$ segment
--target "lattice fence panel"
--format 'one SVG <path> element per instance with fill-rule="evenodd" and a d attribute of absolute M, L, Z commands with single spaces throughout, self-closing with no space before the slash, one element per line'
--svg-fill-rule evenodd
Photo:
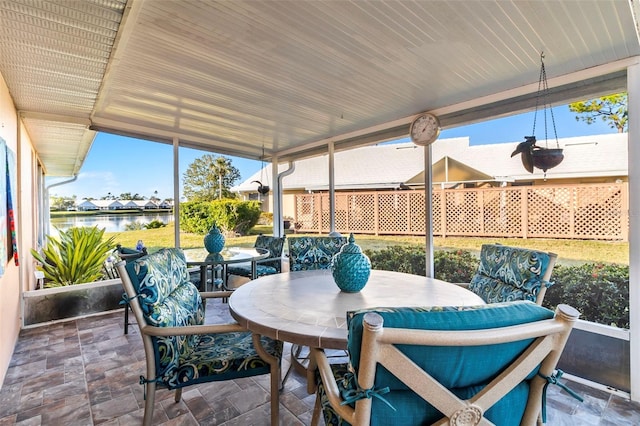
<path fill-rule="evenodd" d="M 363 193 L 361 194 L 353 194 L 348 196 L 349 200 L 349 206 L 348 227 L 343 230 L 345 231 L 363 233 L 375 233 L 375 223 L 376 211 L 375 207 L 377 194 L 373 193 Z"/>
<path fill-rule="evenodd" d="M 386 234 L 402 234 L 407 233 L 408 227 L 408 204 L 409 198 L 406 192 L 396 192 L 380 194 L 378 201 L 379 209 L 379 233 Z"/>
<path fill-rule="evenodd" d="M 498 190 L 483 190 L 483 206 L 484 234 L 494 236 L 521 236 L 523 232 L 522 225 L 522 206 L 523 200 L 521 189 L 500 189 Z"/>
<path fill-rule="evenodd" d="M 408 232 L 412 234 L 424 234 L 426 225 L 425 223 L 426 219 L 425 208 L 425 199 L 424 192 L 412 191 L 414 192 L 408 193 L 409 199 L 409 227 Z"/>
<path fill-rule="evenodd" d="M 439 190 L 434 190 L 431 204 L 434 235 L 499 236 L 628 240 L 628 187 L 626 183 L 613 184 L 561 185 L 555 186 Z M 348 232 L 386 234 L 405 234 L 424 235 L 424 193 L 420 191 L 390 192 L 353 192 L 336 194 L 336 229 L 343 233 Z M 310 232 L 327 232 L 330 226 L 328 194 L 300 194 L 295 197 L 296 220 L 303 225 L 301 231 Z"/>
<path fill-rule="evenodd" d="M 350 205 L 350 195 L 346 194 L 336 194 L 335 199 L 335 229 L 339 231 L 341 230 L 345 231 L 350 229 L 349 223 Z M 329 198 L 327 196 L 327 203 L 329 202 Z M 330 221 L 328 225 L 330 228 Z"/>
<path fill-rule="evenodd" d="M 622 219 L 623 206 L 622 191 L 619 185 L 613 186 L 581 187 L 575 188 L 576 200 L 575 223 L 575 234 L 577 237 L 593 239 L 610 239 L 613 237 L 621 236 L 623 232 L 623 223 L 626 224 Z"/>
<path fill-rule="evenodd" d="M 548 188 L 529 188 L 527 193 L 528 203 L 528 228 L 527 235 L 531 237 L 554 238 L 571 238 L 573 231 L 573 223 L 574 191 L 569 187 L 550 187 Z"/>
<path fill-rule="evenodd" d="M 330 228 L 330 212 L 329 197 L 327 193 L 323 193 L 320 198 L 321 214 L 321 227 L 320 232 L 328 232 Z"/>
<path fill-rule="evenodd" d="M 296 221 L 301 224 L 301 231 L 312 231 L 318 229 L 318 224 L 316 208 L 316 200 L 317 196 L 314 194 L 303 194 L 299 195 L 296 195 L 295 200 Z"/>
<path fill-rule="evenodd" d="M 433 235 L 443 235 L 442 212 L 443 207 L 444 191 L 436 191 L 434 190 L 432 194 L 432 202 L 431 206 L 432 210 L 432 217 Z"/>
<path fill-rule="evenodd" d="M 469 190 L 457 190 L 446 192 L 446 206 L 446 235 L 479 235 L 481 230 L 480 220 L 481 218 L 481 212 L 478 200 L 478 192 Z"/>

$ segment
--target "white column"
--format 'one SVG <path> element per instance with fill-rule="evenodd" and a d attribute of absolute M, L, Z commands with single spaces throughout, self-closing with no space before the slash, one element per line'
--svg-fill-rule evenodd
<path fill-rule="evenodd" d="M 330 222 L 330 228 L 329 232 L 335 232 L 335 179 L 334 156 L 334 144 L 332 140 L 328 144 L 329 170 L 329 200 Z"/>
<path fill-rule="evenodd" d="M 280 237 L 284 235 L 283 223 L 282 198 L 280 182 L 278 178 L 278 164 L 277 155 L 271 158 L 271 168 L 272 166 L 271 175 L 273 184 L 272 193 L 272 202 L 273 224 L 273 236 Z"/>
<path fill-rule="evenodd" d="M 180 181 L 179 168 L 179 140 L 176 136 L 173 139 L 173 168 L 174 200 L 173 204 L 174 214 L 174 223 L 175 227 L 174 232 L 174 243 L 176 248 L 180 246 L 180 223 L 179 219 L 180 199 L 180 194 L 179 185 Z"/>
<path fill-rule="evenodd" d="M 435 277 L 434 268 L 433 228 L 432 207 L 432 161 L 431 146 L 427 144 L 424 148 L 424 174 L 425 186 L 424 190 L 425 200 L 425 231 L 426 265 L 426 276 L 431 278 Z"/>
<path fill-rule="evenodd" d="M 635 64 L 627 68 L 628 114 L 628 168 L 629 190 L 629 296 L 630 322 L 630 367 L 631 375 L 630 379 L 631 397 L 632 401 L 640 401 L 640 194 L 640 108 L 637 107 L 640 102 L 640 64 Z"/>

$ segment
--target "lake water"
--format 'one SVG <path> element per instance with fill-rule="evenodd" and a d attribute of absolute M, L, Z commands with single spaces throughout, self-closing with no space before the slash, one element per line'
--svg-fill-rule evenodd
<path fill-rule="evenodd" d="M 92 227 L 97 225 L 100 228 L 104 228 L 106 232 L 122 232 L 126 231 L 126 226 L 135 222 L 146 224 L 154 220 L 158 220 L 166 224 L 173 222 L 173 214 L 165 212 L 160 213 L 156 212 L 146 212 L 143 214 L 134 214 L 130 215 L 120 214 L 111 214 L 83 216 L 85 215 L 73 216 L 52 217 L 50 221 L 51 225 L 50 234 L 56 234 L 54 226 L 62 230 L 66 230 L 72 227 Z"/>

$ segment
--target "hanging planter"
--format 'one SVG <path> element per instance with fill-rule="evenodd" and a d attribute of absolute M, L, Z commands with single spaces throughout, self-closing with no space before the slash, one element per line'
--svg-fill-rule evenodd
<path fill-rule="evenodd" d="M 560 164 L 564 160 L 563 150 L 559 148 L 546 148 L 534 147 L 533 152 L 532 150 L 533 166 L 542 170 L 546 173 L 547 170 L 552 168 Z"/>
<path fill-rule="evenodd" d="M 265 195 L 269 193 L 270 189 L 271 188 L 267 185 L 263 185 L 260 181 L 255 180 L 257 181 L 252 181 L 252 183 L 258 183 L 258 185 L 259 185 L 257 190 L 261 195 Z"/>
<path fill-rule="evenodd" d="M 267 185 L 263 185 L 261 181 L 255 180 L 251 182 L 253 183 L 257 183 L 259 185 L 257 190 L 259 194 L 264 195 L 268 194 L 270 190 L 270 188 L 268 184 Z M 265 164 L 264 160 L 265 154 L 264 145 L 262 148 L 262 152 L 261 173 L 261 180 L 263 180 L 263 178 L 262 174 L 264 170 L 264 166 Z"/>
<path fill-rule="evenodd" d="M 547 101 L 548 87 L 546 72 L 544 64 L 544 53 L 541 53 L 541 65 L 538 89 L 536 97 L 536 104 L 532 134 L 534 136 L 525 136 L 525 141 L 520 143 L 510 156 L 512 157 L 520 153 L 523 166 L 528 172 L 533 173 L 534 167 L 543 170 L 545 179 L 547 170 L 557 166 L 563 161 L 564 157 L 563 150 L 559 146 L 553 111 L 550 105 Z M 545 132 L 545 148 L 536 144 L 537 140 L 535 135 L 537 114 L 541 96 L 543 99 L 544 120 Z M 547 125 L 547 104 L 549 110 L 555 138 L 556 142 L 556 148 L 548 148 Z"/>

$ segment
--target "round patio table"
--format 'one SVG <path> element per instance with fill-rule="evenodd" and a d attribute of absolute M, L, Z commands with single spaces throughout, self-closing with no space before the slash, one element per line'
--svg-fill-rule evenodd
<path fill-rule="evenodd" d="M 206 251 L 195 254 L 191 253 L 187 253 L 187 264 L 190 266 L 200 266 L 201 282 L 206 283 L 207 269 L 211 266 L 213 273 L 212 280 L 220 279 L 223 289 L 227 289 L 226 280 L 226 266 L 229 264 L 251 262 L 252 279 L 256 277 L 256 261 L 265 259 L 270 255 L 269 250 L 260 248 L 225 247 L 220 253 L 207 253 Z M 217 266 L 221 267 L 219 271 L 221 276 L 218 279 L 215 275 Z M 203 289 L 207 290 L 205 283 Z"/>
<path fill-rule="evenodd" d="M 456 306 L 485 305 L 484 301 L 476 294 L 460 286 L 435 279 L 392 271 L 373 270 L 364 289 L 357 293 L 343 293 L 335 283 L 330 270 L 312 270 L 277 274 L 262 277 L 247 283 L 238 288 L 229 299 L 230 313 L 239 324 L 255 333 L 299 345 L 329 349 L 346 349 L 347 342 L 346 311 L 377 307 L 434 306 Z"/>

